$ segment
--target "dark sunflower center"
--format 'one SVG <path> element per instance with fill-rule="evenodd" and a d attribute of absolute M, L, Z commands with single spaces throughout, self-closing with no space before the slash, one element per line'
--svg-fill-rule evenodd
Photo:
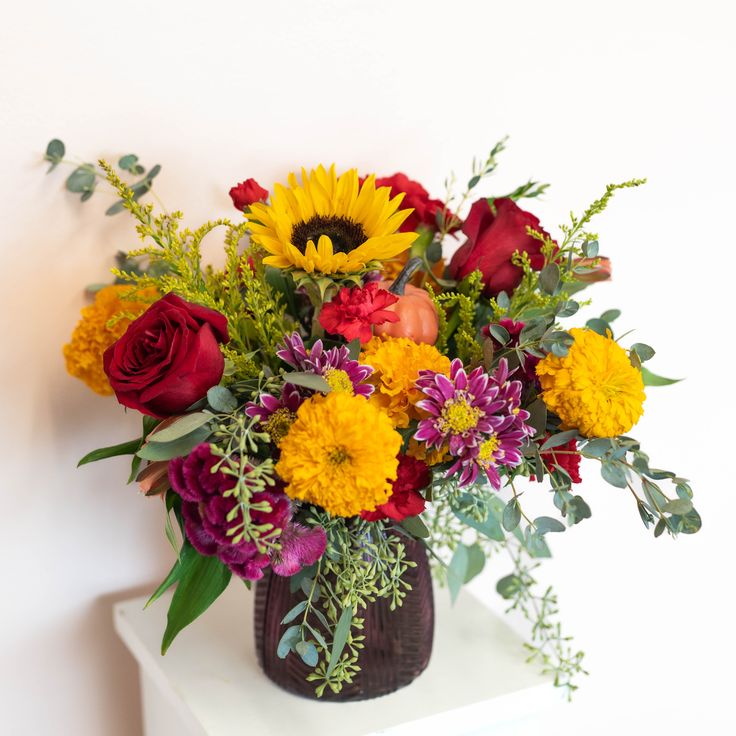
<path fill-rule="evenodd" d="M 345 217 L 339 216 L 327 216 L 315 215 L 307 221 L 296 224 L 292 229 L 291 240 L 292 244 L 304 254 L 308 240 L 312 240 L 316 247 L 320 236 L 324 235 L 330 238 L 334 252 L 348 253 L 362 244 L 368 239 L 361 225 Z"/>

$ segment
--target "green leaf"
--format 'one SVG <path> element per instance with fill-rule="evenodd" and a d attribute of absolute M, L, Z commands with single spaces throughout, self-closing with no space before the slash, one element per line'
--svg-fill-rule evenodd
<path fill-rule="evenodd" d="M 161 460 L 169 460 L 175 457 L 180 457 L 186 455 L 199 444 L 207 440 L 211 434 L 211 426 L 205 425 L 185 436 L 173 441 L 164 443 L 157 442 L 152 439 L 139 449 L 137 453 L 141 458 L 152 461 Z"/>
<path fill-rule="evenodd" d="M 66 187 L 68 191 L 75 193 L 82 193 L 92 191 L 95 185 L 96 175 L 93 164 L 85 164 L 75 169 L 69 176 L 66 181 Z"/>
<path fill-rule="evenodd" d="M 314 668 L 317 664 L 319 659 L 317 650 L 313 642 L 309 641 L 298 641 L 295 647 L 296 651 L 300 656 L 306 665 Z"/>
<path fill-rule="evenodd" d="M 138 161 L 138 157 L 134 154 L 127 154 L 119 159 L 118 165 L 120 169 L 127 171 L 133 171 Z"/>
<path fill-rule="evenodd" d="M 654 374 L 645 367 L 641 367 L 642 378 L 645 386 L 662 386 L 671 385 L 679 382 L 684 379 L 673 379 L 667 378 Z"/>
<path fill-rule="evenodd" d="M 567 444 L 570 441 L 579 437 L 577 429 L 573 429 L 554 434 L 549 437 L 540 448 L 540 453 L 552 448 Z"/>
<path fill-rule="evenodd" d="M 353 618 L 353 610 L 351 606 L 347 606 L 342 612 L 335 629 L 328 667 L 326 671 L 325 675 L 328 679 L 338 662 L 347 641 Z"/>
<path fill-rule="evenodd" d="M 516 498 L 512 498 L 506 505 L 503 512 L 503 526 L 505 530 L 511 532 L 519 525 L 521 518 L 521 510 Z"/>
<path fill-rule="evenodd" d="M 586 501 L 579 495 L 575 495 L 568 503 L 567 508 L 569 513 L 573 514 L 574 520 L 574 525 L 585 519 L 591 518 L 592 512 Z"/>
<path fill-rule="evenodd" d="M 489 508 L 485 521 L 479 521 L 457 508 L 453 508 L 453 512 L 458 519 L 463 523 L 481 533 L 490 539 L 501 542 L 505 540 L 505 536 L 499 520 Z"/>
<path fill-rule="evenodd" d="M 702 526 L 702 521 L 700 516 L 696 510 L 694 508 L 684 516 L 678 515 L 674 515 L 670 517 L 670 522 L 679 533 L 688 534 L 696 533 Z"/>
<path fill-rule="evenodd" d="M 630 350 L 635 352 L 638 356 L 642 363 L 652 358 L 655 354 L 655 350 L 648 345 L 641 343 L 635 343 L 631 345 Z"/>
<path fill-rule="evenodd" d="M 356 338 L 347 345 L 348 349 L 349 357 L 353 360 L 358 360 L 361 350 L 361 343 L 359 338 Z"/>
<path fill-rule="evenodd" d="M 497 582 L 496 589 L 499 594 L 506 600 L 513 598 L 523 587 L 523 582 L 516 574 L 511 574 L 502 578 Z"/>
<path fill-rule="evenodd" d="M 214 419 L 213 415 L 207 412 L 194 412 L 196 413 L 186 414 L 171 424 L 151 435 L 150 440 L 159 444 L 171 442 L 182 438 L 211 421 Z"/>
<path fill-rule="evenodd" d="M 486 557 L 482 549 L 478 543 L 468 546 L 468 562 L 465 576 L 464 583 L 468 583 L 482 571 L 485 565 Z"/>
<path fill-rule="evenodd" d="M 505 345 L 510 339 L 510 335 L 508 331 L 502 326 L 498 324 L 489 324 L 489 332 L 500 344 Z"/>
<path fill-rule="evenodd" d="M 229 389 L 222 386 L 214 386 L 207 391 L 207 399 L 208 403 L 213 410 L 217 412 L 230 414 L 236 410 L 238 406 L 238 401 Z"/>
<path fill-rule="evenodd" d="M 135 454 L 141 448 L 141 439 L 137 439 L 115 445 L 97 449 L 92 451 L 79 460 L 77 467 L 93 462 L 112 457 Z"/>
<path fill-rule="evenodd" d="M 425 539 L 430 537 L 430 532 L 423 520 L 418 516 L 405 517 L 399 524 L 410 533 L 414 538 Z"/>
<path fill-rule="evenodd" d="M 550 263 L 540 271 L 538 279 L 540 288 L 547 294 L 553 295 L 557 292 L 560 285 L 560 271 L 559 266 L 555 263 Z"/>
<path fill-rule="evenodd" d="M 469 564 L 469 548 L 465 545 L 461 543 L 456 547 L 449 565 L 447 569 L 447 576 L 448 586 L 452 604 L 456 601 L 460 590 L 465 581 L 468 572 Z"/>
<path fill-rule="evenodd" d="M 52 139 L 47 146 L 47 147 L 44 159 L 52 163 L 47 173 L 53 170 L 62 160 L 65 154 L 65 145 L 60 139 Z"/>
<path fill-rule="evenodd" d="M 281 624 L 287 624 L 294 620 L 298 616 L 303 613 L 309 601 L 305 600 L 300 602 L 289 611 L 284 617 L 281 622 Z"/>
<path fill-rule="evenodd" d="M 601 320 L 602 320 L 610 324 L 618 318 L 621 314 L 621 310 L 615 309 L 605 310 L 601 316 Z"/>
<path fill-rule="evenodd" d="M 470 190 L 474 188 L 479 182 L 482 176 L 478 175 L 473 175 L 469 180 L 467 185 L 467 189 Z"/>
<path fill-rule="evenodd" d="M 167 615 L 167 626 L 162 640 L 161 653 L 165 654 L 178 633 L 191 623 L 209 607 L 226 588 L 231 578 L 230 570 L 215 556 L 207 557 L 197 555 L 187 567 L 183 569 Z"/>
<path fill-rule="evenodd" d="M 167 576 L 148 600 L 145 605 L 144 609 L 148 607 L 157 600 L 175 583 L 179 581 L 182 576 L 184 570 L 188 569 L 194 559 L 200 555 L 186 540 L 183 545 L 176 561 Z"/>
<path fill-rule="evenodd" d="M 277 656 L 282 659 L 286 657 L 300 638 L 301 634 L 301 627 L 297 625 L 289 627 L 282 636 L 277 647 Z"/>
<path fill-rule="evenodd" d="M 609 323 L 599 318 L 594 318 L 586 321 L 586 326 L 593 331 L 605 337 L 606 337 L 609 331 L 613 332 L 610 327 Z"/>
<path fill-rule="evenodd" d="M 601 466 L 601 475 L 606 482 L 618 488 L 627 488 L 627 478 L 624 470 L 621 465 L 608 462 L 604 462 Z"/>
<path fill-rule="evenodd" d="M 559 520 L 545 516 L 535 518 L 534 522 L 536 534 L 543 535 L 550 532 L 554 532 L 557 533 L 565 531 L 565 526 Z"/>
<path fill-rule="evenodd" d="M 585 257 L 592 258 L 597 257 L 599 250 L 599 243 L 597 240 L 588 241 L 582 244 L 582 251 Z"/>
<path fill-rule="evenodd" d="M 321 376 L 313 373 L 299 372 L 292 372 L 284 375 L 284 380 L 288 383 L 315 391 L 324 393 L 328 393 L 331 389 L 326 380 Z"/>
<path fill-rule="evenodd" d="M 676 515 L 686 515 L 693 509 L 693 505 L 691 499 L 685 499 L 679 498 L 666 502 L 662 507 L 663 511 Z"/>
<path fill-rule="evenodd" d="M 581 451 L 586 457 L 597 458 L 602 457 L 612 449 L 611 440 L 606 438 L 597 438 L 586 442 Z"/>

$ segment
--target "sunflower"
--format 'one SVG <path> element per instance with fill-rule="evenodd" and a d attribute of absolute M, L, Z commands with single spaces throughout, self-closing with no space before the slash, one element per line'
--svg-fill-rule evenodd
<path fill-rule="evenodd" d="M 288 176 L 288 188 L 276 183 L 270 204 L 256 203 L 251 205 L 248 217 L 253 241 L 269 252 L 263 263 L 282 269 L 294 268 L 310 274 L 333 276 L 357 274 L 377 267 L 380 263 L 396 256 L 407 249 L 416 237 L 415 232 L 401 233 L 396 231 L 413 210 L 399 210 L 404 194 L 390 198 L 391 187 L 375 187 L 375 175 L 368 176 L 361 185 L 356 169 L 352 169 L 338 177 L 333 164 L 327 171 L 322 165 L 308 173 L 302 168 L 302 184 L 298 183 L 294 172 Z"/>
<path fill-rule="evenodd" d="M 287 485 L 285 491 L 288 496 L 321 506 L 332 515 L 351 516 L 365 510 L 371 511 L 388 500 L 397 474 L 397 456 L 403 441 L 386 415 L 363 398 L 342 392 L 332 392 L 324 396 L 317 394 L 303 402 L 297 412 L 297 417 L 280 445 L 281 456 L 275 468 Z"/>

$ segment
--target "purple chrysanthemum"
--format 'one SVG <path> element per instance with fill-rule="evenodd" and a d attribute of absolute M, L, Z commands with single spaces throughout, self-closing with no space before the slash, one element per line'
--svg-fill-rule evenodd
<path fill-rule="evenodd" d="M 300 335 L 296 332 L 284 337 L 284 347 L 276 353 L 283 361 L 300 371 L 314 373 L 325 378 L 332 390 L 350 391 L 356 395 L 369 397 L 374 389 L 373 385 L 364 382 L 373 372 L 372 368 L 350 358 L 349 350 L 345 345 L 337 346 L 325 350 L 322 342 L 319 338 L 311 348 L 307 349 Z"/>
<path fill-rule="evenodd" d="M 484 471 L 489 481 L 496 490 L 500 488 L 499 467 L 516 467 L 522 460 L 520 448 L 526 438 L 535 431 L 524 423 L 530 414 L 520 408 L 522 384 L 519 380 L 510 381 L 507 361 L 502 360 L 494 373 L 489 375 L 482 367 L 475 368 L 468 376 L 459 358 L 451 362 L 450 377 L 433 371 L 421 371 L 416 385 L 426 397 L 416 405 L 431 415 L 420 422 L 414 438 L 425 443 L 429 449 L 445 447 L 456 460 L 447 471 L 448 476 L 458 473 L 460 486 L 475 482 L 480 471 Z"/>
<path fill-rule="evenodd" d="M 257 419 L 264 430 L 268 432 L 274 444 L 278 445 L 285 435 L 296 418 L 296 412 L 301 404 L 303 399 L 297 388 L 289 383 L 283 385 L 280 397 L 276 397 L 270 394 L 264 393 L 258 397 L 258 403 L 250 402 L 246 405 L 245 414 L 249 417 Z"/>

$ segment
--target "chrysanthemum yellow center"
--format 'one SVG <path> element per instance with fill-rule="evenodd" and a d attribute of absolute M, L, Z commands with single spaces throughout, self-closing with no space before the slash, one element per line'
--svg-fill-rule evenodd
<path fill-rule="evenodd" d="M 478 458 L 481 463 L 487 464 L 495 461 L 493 454 L 498 448 L 500 443 L 497 436 L 493 435 L 480 444 Z"/>
<path fill-rule="evenodd" d="M 296 414 L 284 407 L 274 411 L 264 424 L 265 431 L 270 435 L 272 442 L 278 446 L 287 433 L 292 424 L 296 418 Z"/>
<path fill-rule="evenodd" d="M 475 428 L 483 413 L 481 409 L 471 406 L 466 397 L 461 396 L 450 400 L 443 407 L 440 417 L 440 425 L 444 431 L 456 434 L 463 434 Z"/>
<path fill-rule="evenodd" d="M 329 216 L 315 215 L 305 222 L 298 223 L 292 228 L 291 241 L 294 246 L 304 253 L 310 240 L 313 244 L 318 244 L 320 236 L 327 236 L 332 244 L 333 252 L 348 253 L 364 243 L 367 239 L 364 229 L 360 224 L 344 216 Z"/>
<path fill-rule="evenodd" d="M 333 392 L 342 392 L 350 394 L 354 394 L 354 389 L 353 384 L 347 372 L 341 369 L 329 368 L 323 373 L 323 377 L 330 387 Z"/>

